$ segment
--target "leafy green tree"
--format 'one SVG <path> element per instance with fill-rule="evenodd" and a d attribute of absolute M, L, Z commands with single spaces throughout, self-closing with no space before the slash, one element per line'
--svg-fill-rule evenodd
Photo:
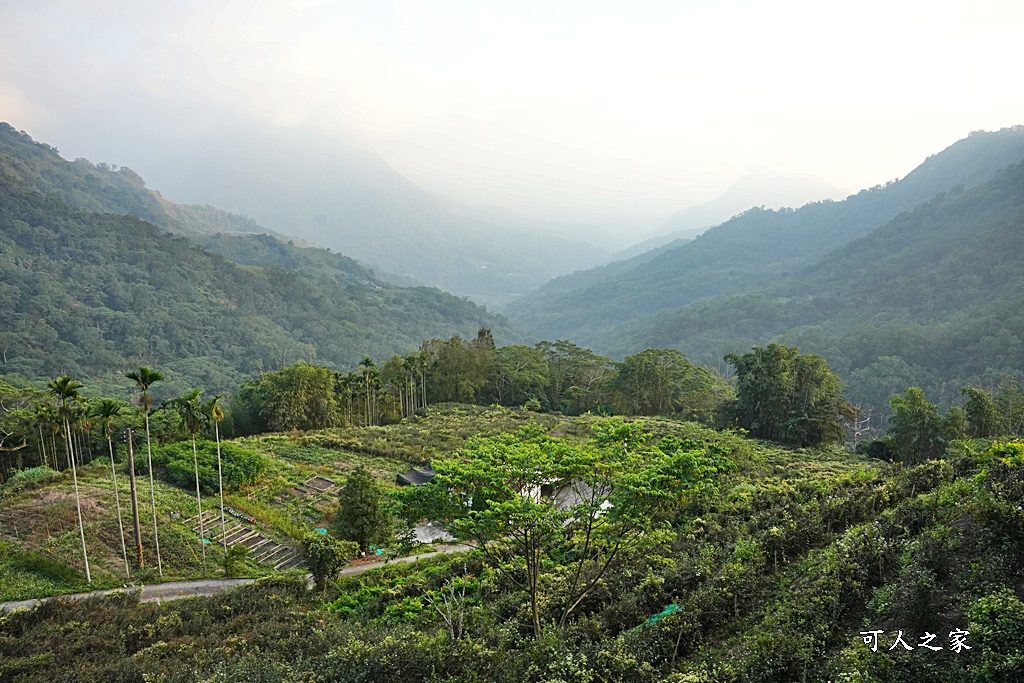
<path fill-rule="evenodd" d="M 610 385 L 619 392 L 625 412 L 635 415 L 661 415 L 680 413 L 686 418 L 709 421 L 714 415 L 719 396 L 726 391 L 724 383 L 717 383 L 711 373 L 694 365 L 679 351 L 672 349 L 648 349 L 640 353 L 625 357 L 622 363 L 615 364 L 619 373 Z"/>
<path fill-rule="evenodd" d="M 393 531 L 393 522 L 384 507 L 384 492 L 381 485 L 369 470 L 362 466 L 358 466 L 350 474 L 338 497 L 340 507 L 332 525 L 333 534 L 343 540 L 355 542 L 363 553 L 372 545 L 384 543 L 390 539 Z"/>
<path fill-rule="evenodd" d="M 842 381 L 822 357 L 814 354 L 800 354 L 796 347 L 773 343 L 764 348 L 756 347 L 741 356 L 730 354 L 724 358 L 737 370 L 737 400 L 728 405 L 729 417 L 755 437 L 800 447 L 840 442 L 845 438 L 844 420 L 853 420 L 857 410 L 842 398 Z"/>
<path fill-rule="evenodd" d="M 342 568 L 349 563 L 349 559 L 358 551 L 357 543 L 346 541 L 340 541 L 328 535 L 313 533 L 307 536 L 303 542 L 309 568 L 314 580 L 316 588 L 322 591 L 326 591 L 328 582 L 335 577 Z"/>
<path fill-rule="evenodd" d="M 474 402 L 479 392 L 487 385 L 493 354 L 485 336 L 468 343 L 458 336 L 454 336 L 447 340 L 434 339 L 423 343 L 421 350 L 427 359 L 428 371 L 427 370 L 428 394 L 433 402 Z"/>
<path fill-rule="evenodd" d="M 891 438 L 893 448 L 901 461 L 911 463 L 920 463 L 930 459 L 940 458 L 944 454 L 946 442 L 943 436 L 943 421 L 936 408 L 926 400 L 923 390 L 918 387 L 908 387 L 902 394 L 890 397 L 892 412 L 888 434 Z"/>
<path fill-rule="evenodd" d="M 86 583 L 91 583 L 91 577 L 85 540 L 84 527 L 77 478 L 77 471 L 73 451 L 73 442 L 70 421 L 73 405 L 81 399 L 80 389 L 84 387 L 82 383 L 65 375 L 48 382 L 48 388 L 59 404 L 59 414 L 64 423 L 65 439 L 69 466 L 72 470 L 79 530 L 86 578 Z"/>
<path fill-rule="evenodd" d="M 510 581 L 527 592 L 535 636 L 540 636 L 543 625 L 541 603 L 556 605 L 555 621 L 562 626 L 625 552 L 658 537 L 657 530 L 687 498 L 714 492 L 717 472 L 732 467 L 720 449 L 697 442 L 666 441 L 656 447 L 642 431 L 642 423 L 611 420 L 597 424 L 590 444 L 583 446 L 548 436 L 540 426 L 528 426 L 518 433 L 473 439 L 453 458 L 432 462 L 438 476 L 425 487 L 409 487 L 397 493 L 409 522 L 425 517 L 444 523 L 457 538 L 475 544 Z M 552 582 L 545 578 L 560 563 L 567 574 L 566 581 Z"/>
<path fill-rule="evenodd" d="M 964 410 L 968 426 L 968 432 L 971 437 L 982 438 L 999 435 L 1001 424 L 999 412 L 990 393 L 982 389 L 968 386 L 961 388 L 961 394 L 966 397 Z"/>
<path fill-rule="evenodd" d="M 114 430 L 114 419 L 120 415 L 125 406 L 120 402 L 106 397 L 93 406 L 91 412 L 93 416 L 99 419 L 104 434 L 108 442 L 108 450 L 111 462 L 112 480 L 120 535 L 126 572 L 126 576 L 130 577 L 130 570 L 127 558 L 126 542 L 124 532 L 120 505 L 112 443 L 112 437 Z"/>
<path fill-rule="evenodd" d="M 493 351 L 497 348 L 492 333 L 490 329 L 481 327 L 478 331 L 476 339 L 470 344 L 479 349 L 485 351 Z"/>
<path fill-rule="evenodd" d="M 151 504 L 154 532 L 154 540 L 158 566 L 158 574 L 162 577 L 162 563 L 159 542 L 152 461 L 152 450 L 150 426 L 150 413 L 152 406 L 153 398 L 149 391 L 150 387 L 157 382 L 163 380 L 164 376 L 160 372 L 151 370 L 145 366 L 140 366 L 139 370 L 126 372 L 125 377 L 133 381 L 141 392 L 140 403 L 143 408 L 145 419 L 147 443 L 148 474 L 149 478 L 151 498 Z"/>
<path fill-rule="evenodd" d="M 231 491 L 254 482 L 267 470 L 268 459 L 255 450 L 244 447 L 236 442 L 221 442 L 222 472 L 218 473 L 216 442 L 198 439 L 196 443 L 198 456 L 201 490 L 215 496 L 223 480 L 223 490 Z M 190 440 L 160 446 L 154 449 L 154 464 L 158 467 L 164 467 L 168 480 L 175 485 L 186 489 L 194 486 L 194 472 L 193 457 Z"/>
<path fill-rule="evenodd" d="M 259 386 L 262 393 L 260 405 L 267 428 L 276 431 L 321 429 L 337 425 L 340 417 L 335 395 L 335 381 L 333 372 L 327 368 L 300 362 L 272 373 L 266 373 L 260 377 Z"/>
<path fill-rule="evenodd" d="M 532 398 L 546 397 L 544 392 L 548 381 L 548 370 L 543 351 L 527 346 L 516 345 L 503 347 L 494 352 L 487 392 L 494 401 L 504 406 L 517 406 Z"/>
<path fill-rule="evenodd" d="M 237 572 L 239 564 L 245 559 L 249 552 L 249 548 L 243 544 L 238 544 L 226 549 L 221 559 L 221 565 L 226 577 L 231 578 L 235 576 Z"/>
<path fill-rule="evenodd" d="M 998 410 L 1001 420 L 1001 435 L 1014 436 L 1018 435 L 1024 426 L 1024 396 L 1019 387 L 1017 380 L 1013 376 L 1007 375 L 1001 381 L 994 399 L 995 404 Z"/>
<path fill-rule="evenodd" d="M 191 437 L 198 513 L 200 543 L 202 547 L 202 555 L 203 575 L 206 575 L 206 542 L 201 501 L 199 467 L 196 443 L 196 436 L 209 419 L 209 414 L 204 410 L 204 406 L 200 398 L 202 390 L 194 389 L 183 395 L 167 401 L 168 406 L 176 411 L 179 415 L 182 427 L 188 431 Z"/>
<path fill-rule="evenodd" d="M 551 410 L 576 415 L 599 408 L 607 402 L 610 391 L 608 385 L 614 374 L 611 360 L 565 340 L 555 342 L 541 341 L 535 347 L 544 354 L 548 370 L 547 403 Z"/>
<path fill-rule="evenodd" d="M 943 417 L 943 434 L 944 438 L 947 443 L 952 441 L 967 438 L 969 431 L 969 426 L 964 409 L 959 406 L 951 406 Z"/>

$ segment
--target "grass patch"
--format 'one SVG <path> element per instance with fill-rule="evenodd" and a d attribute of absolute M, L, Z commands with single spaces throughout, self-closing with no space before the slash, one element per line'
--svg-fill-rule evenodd
<path fill-rule="evenodd" d="M 84 590 L 84 577 L 78 571 L 55 559 L 36 552 L 27 551 L 12 543 L 0 541 L 0 602 L 55 595 Z"/>

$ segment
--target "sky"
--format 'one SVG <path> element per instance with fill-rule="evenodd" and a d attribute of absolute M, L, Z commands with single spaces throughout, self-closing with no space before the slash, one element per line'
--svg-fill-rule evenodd
<path fill-rule="evenodd" d="M 298 129 L 378 153 L 394 169 L 428 190 L 464 203 L 493 206 L 555 221 L 655 221 L 679 209 L 712 199 L 756 167 L 853 191 L 903 176 L 926 158 L 972 132 L 1024 123 L 1024 90 L 1018 86 L 1024 6 L 1019 0 L 826 2 L 818 0 L 541 1 L 367 0 L 228 0 L 224 1 L 0 0 L 0 118 L 59 149 L 63 155 L 130 166 L 157 188 L 181 171 L 166 160 L 219 125 Z"/>

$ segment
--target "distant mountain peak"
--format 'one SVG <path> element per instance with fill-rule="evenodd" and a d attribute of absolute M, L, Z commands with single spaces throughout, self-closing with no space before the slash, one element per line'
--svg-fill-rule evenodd
<path fill-rule="evenodd" d="M 763 207 L 771 209 L 802 206 L 813 201 L 846 197 L 847 192 L 822 181 L 806 176 L 798 176 L 770 170 L 765 167 L 752 167 L 749 172 L 732 183 L 723 194 L 712 200 L 683 209 L 671 215 L 655 232 L 653 236 L 615 255 L 614 260 L 626 259 L 662 246 L 679 239 L 691 239 L 709 228 L 722 223 L 754 207 Z"/>

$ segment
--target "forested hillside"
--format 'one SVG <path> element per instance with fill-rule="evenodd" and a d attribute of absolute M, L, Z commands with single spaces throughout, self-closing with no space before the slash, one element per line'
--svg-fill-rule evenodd
<path fill-rule="evenodd" d="M 303 359 L 350 368 L 367 355 L 380 356 L 414 350 L 426 336 L 470 335 L 483 325 L 504 339 L 514 338 L 506 323 L 467 301 L 429 288 L 395 288 L 374 277 L 371 271 L 343 257 L 291 249 L 270 238 L 249 238 L 262 249 L 244 248 L 221 236 L 226 251 L 247 252 L 249 263 L 268 263 L 267 267 L 238 265 L 132 215 L 117 215 L 76 208 L 54 194 L 42 194 L 7 170 L 0 174 L 0 340 L 0 372 L 42 379 L 65 373 L 96 379 L 119 376 L 126 369 L 146 363 L 162 367 L 177 390 L 200 385 L 213 392 L 231 389 L 251 374 Z M 83 190 L 82 201 L 94 194 Z"/>
<path fill-rule="evenodd" d="M 1007 374 L 1019 377 L 1024 363 L 1024 194 L 1024 165 L 1015 165 L 980 187 L 943 195 L 896 219 L 869 235 L 845 245 L 803 272 L 758 291 L 715 298 L 616 327 L 601 347 L 617 354 L 654 345 L 678 348 L 694 358 L 714 362 L 728 352 L 739 351 L 775 338 L 798 345 L 803 350 L 822 354 L 849 385 L 848 398 L 879 409 L 890 395 L 913 383 L 925 388 L 931 400 L 947 405 L 959 397 L 959 388 L 966 384 L 993 387 Z"/>
<path fill-rule="evenodd" d="M 905 178 L 858 193 L 840 202 L 816 202 L 795 210 L 752 209 L 708 231 L 689 243 L 672 244 L 624 263 L 605 267 L 598 278 L 588 271 L 561 278 L 506 307 L 512 320 L 539 338 L 568 338 L 604 353 L 638 348 L 624 343 L 616 326 L 646 315 L 684 306 L 700 299 L 735 291 L 750 290 L 809 266 L 842 245 L 866 235 L 901 214 L 956 186 L 973 187 L 990 180 L 999 170 L 1024 159 L 1024 126 L 974 134 L 925 161 Z"/>

